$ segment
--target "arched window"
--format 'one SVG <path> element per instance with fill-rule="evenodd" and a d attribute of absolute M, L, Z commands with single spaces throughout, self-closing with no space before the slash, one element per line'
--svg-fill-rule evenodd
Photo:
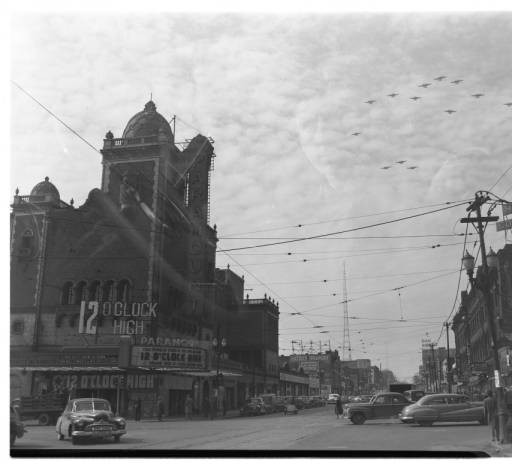
<path fill-rule="evenodd" d="M 114 285 L 114 281 L 111 280 L 107 280 L 103 286 L 102 293 L 102 300 L 105 301 L 113 301 L 114 293 L 113 295 Z"/>
<path fill-rule="evenodd" d="M 62 289 L 61 303 L 62 305 L 66 305 L 73 304 L 73 282 L 67 281 L 64 285 Z"/>
<path fill-rule="evenodd" d="M 74 328 L 77 324 L 79 316 L 78 314 L 75 314 L 71 316 L 69 322 L 69 326 L 72 328 Z"/>
<path fill-rule="evenodd" d="M 100 281 L 96 280 L 89 285 L 89 301 L 99 301 L 100 295 Z"/>
<path fill-rule="evenodd" d="M 61 314 L 57 316 L 55 322 L 56 328 L 58 328 L 62 327 L 64 321 L 66 316 L 62 314 Z"/>
<path fill-rule="evenodd" d="M 128 302 L 130 298 L 130 284 L 128 280 L 124 279 L 118 283 L 117 288 L 117 301 Z"/>
<path fill-rule="evenodd" d="M 86 283 L 85 281 L 81 281 L 76 284 L 75 288 L 74 297 L 74 303 L 76 304 L 80 304 L 81 302 L 82 301 L 86 299 Z"/>

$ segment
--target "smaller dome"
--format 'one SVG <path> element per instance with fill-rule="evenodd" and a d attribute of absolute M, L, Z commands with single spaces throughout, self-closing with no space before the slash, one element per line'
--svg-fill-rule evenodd
<path fill-rule="evenodd" d="M 34 186 L 29 196 L 44 196 L 46 201 L 60 201 L 60 194 L 57 188 L 49 181 L 49 177 L 45 177 L 44 181 L 40 182 Z"/>

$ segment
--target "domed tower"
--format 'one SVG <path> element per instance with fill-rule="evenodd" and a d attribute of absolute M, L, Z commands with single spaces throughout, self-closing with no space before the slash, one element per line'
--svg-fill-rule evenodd
<path fill-rule="evenodd" d="M 156 263 L 159 255 L 176 254 L 176 249 L 181 247 L 184 254 L 180 272 L 185 275 L 189 282 L 208 282 L 207 274 L 214 274 L 215 249 L 206 244 L 216 243 L 216 233 L 208 226 L 210 172 L 212 168 L 213 147 L 209 139 L 201 135 L 194 137 L 182 151 L 175 144 L 174 135 L 166 118 L 159 113 L 154 102 L 150 101 L 145 104 L 144 109 L 130 118 L 120 138 L 116 138 L 112 132 L 107 132 L 102 150 L 103 160 L 102 191 L 108 195 L 128 221 L 147 221 L 147 226 L 137 225 L 142 235 L 141 240 L 149 245 L 148 254 L 156 261 L 147 289 L 156 288 L 161 270 Z"/>

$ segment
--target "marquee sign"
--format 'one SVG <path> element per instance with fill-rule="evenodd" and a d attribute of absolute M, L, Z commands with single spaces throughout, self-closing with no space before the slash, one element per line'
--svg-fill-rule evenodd
<path fill-rule="evenodd" d="M 56 374 L 51 381 L 55 391 L 64 387 L 68 390 L 81 389 L 115 389 L 119 388 L 138 389 L 152 389 L 156 386 L 155 375 L 151 374 L 129 374 L 125 376 L 121 374 Z"/>
<path fill-rule="evenodd" d="M 202 369 L 206 369 L 206 350 L 200 348 L 160 346 L 146 346 L 137 345 L 132 348 L 132 353 L 131 360 L 133 366 L 142 367 L 167 368 Z"/>
<path fill-rule="evenodd" d="M 144 332 L 144 321 L 150 320 L 157 317 L 156 310 L 158 303 L 154 302 L 134 303 L 127 303 L 119 301 L 115 302 L 82 301 L 80 309 L 79 326 L 79 334 L 97 334 L 97 319 L 99 315 L 106 317 L 114 317 L 113 326 L 114 335 L 142 335 Z"/>
<path fill-rule="evenodd" d="M 117 366 L 119 357 L 117 348 L 113 350 L 107 349 L 98 350 L 89 348 L 82 350 L 75 350 L 68 352 L 30 352 L 30 353 L 11 351 L 10 361 L 12 366 L 25 367 L 32 367 L 36 366 L 45 367 L 51 366 L 64 367 Z"/>

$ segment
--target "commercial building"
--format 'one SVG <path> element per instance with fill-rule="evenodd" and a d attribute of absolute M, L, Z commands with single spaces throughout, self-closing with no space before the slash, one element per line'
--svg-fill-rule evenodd
<path fill-rule="evenodd" d="M 121 137 L 117 138 L 108 130 L 103 142 L 101 188 L 92 188 L 83 206 L 63 201 L 57 188 L 48 178 L 36 185 L 28 195 L 15 194 L 11 214 L 11 391 L 13 397 L 55 392 L 76 396 L 99 396 L 109 399 L 117 410 L 129 415 L 134 401 L 141 399 L 145 415 L 152 415 L 159 398 L 164 402 L 166 413 L 182 414 L 186 395 L 192 395 L 195 411 L 203 413 L 215 405 L 219 408 L 238 406 L 249 393 L 249 384 L 258 384 L 256 391 L 276 390 L 279 380 L 277 365 L 278 348 L 277 335 L 279 313 L 276 303 L 267 298 L 255 301 L 243 298 L 243 279 L 228 269 L 216 269 L 217 229 L 209 224 L 211 175 L 215 155 L 211 139 L 198 134 L 183 147 L 176 143 L 170 126 L 151 101 L 129 120 Z M 241 330 L 254 338 L 237 337 Z M 259 325 L 247 326 L 248 321 L 257 321 Z M 242 353 L 253 352 L 250 360 Z"/>
<path fill-rule="evenodd" d="M 494 384 L 493 361 L 493 353 L 491 342 L 490 328 L 486 312 L 486 305 L 482 292 L 473 286 L 469 291 L 461 291 L 461 303 L 458 310 L 453 319 L 452 327 L 455 337 L 455 358 L 454 381 L 459 391 L 482 394 Z M 490 288 L 495 319 L 494 322 L 501 373 L 502 373 L 501 384 L 507 386 L 512 386 L 512 365 L 510 356 L 512 352 L 512 245 L 508 244 L 496 253 L 492 251 L 487 255 L 497 264 L 489 267 L 490 277 Z M 482 271 L 480 267 L 475 278 L 479 278 Z"/>

